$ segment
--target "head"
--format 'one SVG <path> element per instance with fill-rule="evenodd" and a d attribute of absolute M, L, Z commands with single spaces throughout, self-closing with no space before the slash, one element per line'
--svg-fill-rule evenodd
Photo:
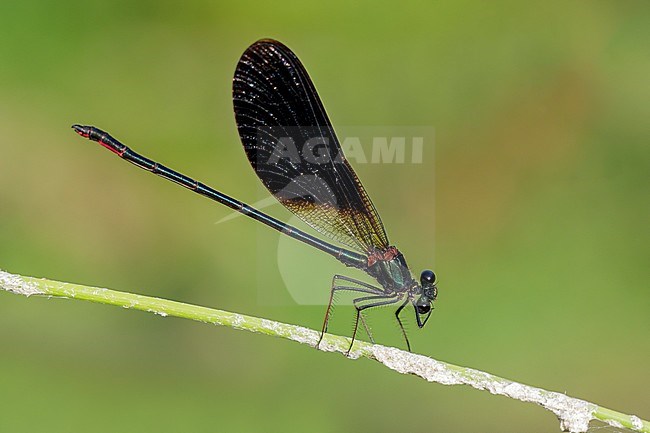
<path fill-rule="evenodd" d="M 420 282 L 420 287 L 419 296 L 414 298 L 412 301 L 415 311 L 418 326 L 421 328 L 425 325 L 430 315 L 433 308 L 433 303 L 436 299 L 437 295 L 436 277 L 433 271 L 429 270 L 425 270 L 421 273 Z"/>

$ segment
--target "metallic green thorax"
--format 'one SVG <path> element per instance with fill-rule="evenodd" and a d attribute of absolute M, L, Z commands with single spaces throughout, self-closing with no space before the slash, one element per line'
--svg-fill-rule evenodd
<path fill-rule="evenodd" d="M 418 287 L 417 283 L 413 278 L 402 253 L 393 247 L 394 253 L 389 257 L 379 259 L 369 265 L 367 270 L 368 274 L 375 278 L 384 289 L 388 293 L 400 292 L 404 293 L 415 294 Z"/>

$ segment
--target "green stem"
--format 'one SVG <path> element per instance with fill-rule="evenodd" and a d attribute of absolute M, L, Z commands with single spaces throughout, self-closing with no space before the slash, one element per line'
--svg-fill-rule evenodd
<path fill-rule="evenodd" d="M 639 432 L 650 433 L 650 423 L 639 418 L 611 410 L 586 401 L 569 397 L 564 394 L 533 387 L 502 378 L 480 371 L 439 361 L 425 356 L 406 352 L 396 348 L 380 346 L 357 340 L 347 357 L 354 359 L 364 357 L 375 360 L 400 373 L 416 375 L 429 381 L 447 385 L 468 385 L 478 389 L 520 400 L 537 404 L 553 412 L 560 419 L 560 427 L 565 431 L 586 432 L 590 421 L 596 419 L 617 427 L 624 427 Z M 149 312 L 162 316 L 172 316 L 280 337 L 316 347 L 320 336 L 318 331 L 302 327 L 250 316 L 162 299 L 106 289 L 15 275 L 0 270 L 0 289 L 27 296 L 37 295 L 76 299 L 112 305 Z M 317 349 L 325 351 L 347 353 L 350 342 L 350 338 L 326 334 Z"/>

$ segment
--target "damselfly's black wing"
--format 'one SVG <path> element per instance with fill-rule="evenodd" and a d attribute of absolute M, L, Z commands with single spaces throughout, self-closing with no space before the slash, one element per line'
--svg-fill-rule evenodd
<path fill-rule="evenodd" d="M 239 133 L 249 161 L 265 186 L 283 205 L 317 231 L 356 250 L 367 253 L 388 247 L 388 240 L 379 215 L 355 173 L 342 153 L 341 147 L 314 86 L 303 65 L 291 50 L 277 41 L 265 39 L 255 43 L 246 50 L 238 63 L 233 81 L 234 110 Z"/>

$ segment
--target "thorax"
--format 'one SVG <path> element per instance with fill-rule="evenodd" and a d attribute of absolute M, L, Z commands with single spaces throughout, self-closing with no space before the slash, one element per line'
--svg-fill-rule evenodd
<path fill-rule="evenodd" d="M 371 276 L 377 280 L 387 293 L 401 292 L 405 293 L 411 291 L 413 287 L 417 285 L 413 278 L 402 253 L 396 248 L 391 246 L 383 250 L 376 250 L 369 254 L 366 272 Z"/>

